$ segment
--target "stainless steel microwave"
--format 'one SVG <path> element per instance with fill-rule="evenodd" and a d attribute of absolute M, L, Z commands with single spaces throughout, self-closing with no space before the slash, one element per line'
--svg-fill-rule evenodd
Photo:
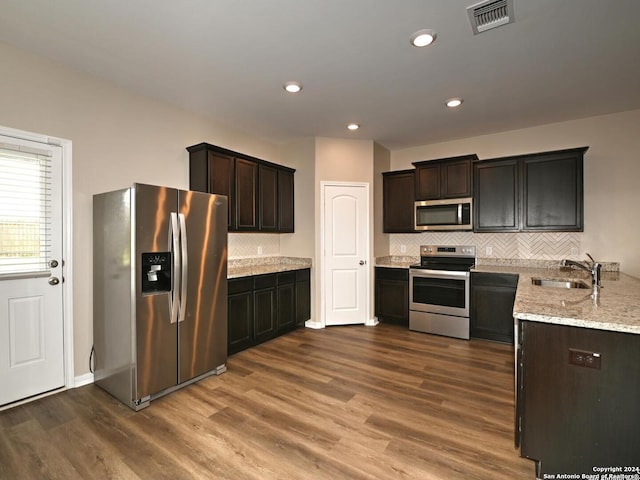
<path fill-rule="evenodd" d="M 472 211 L 472 197 L 465 198 L 420 201 L 415 202 L 414 216 L 415 230 L 419 231 L 426 230 L 473 230 Z"/>

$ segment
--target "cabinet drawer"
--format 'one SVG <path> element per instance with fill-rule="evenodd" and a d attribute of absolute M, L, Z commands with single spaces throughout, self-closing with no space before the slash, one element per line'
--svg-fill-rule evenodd
<path fill-rule="evenodd" d="M 253 288 L 253 277 L 240 277 L 242 278 L 230 279 L 228 281 L 228 294 L 230 295 L 245 292 L 250 292 Z"/>
<path fill-rule="evenodd" d="M 258 290 L 259 289 L 267 288 L 271 287 L 275 287 L 277 283 L 277 274 L 267 274 L 265 275 L 259 275 L 254 277 L 254 289 Z"/>
<path fill-rule="evenodd" d="M 296 276 L 296 281 L 306 281 L 310 280 L 310 269 L 301 269 L 303 270 L 298 270 L 295 272 Z"/>
<path fill-rule="evenodd" d="M 517 287 L 518 276 L 514 274 L 481 273 L 472 273 L 471 277 L 473 285 L 480 286 L 487 286 L 510 287 L 514 288 Z"/>
<path fill-rule="evenodd" d="M 287 272 L 281 272 L 277 274 L 277 284 L 280 285 L 295 283 L 296 275 L 295 276 L 295 271 L 289 271 Z"/>
<path fill-rule="evenodd" d="M 396 268 L 376 267 L 375 272 L 376 278 L 387 280 L 408 281 L 408 269 L 400 268 Z"/>

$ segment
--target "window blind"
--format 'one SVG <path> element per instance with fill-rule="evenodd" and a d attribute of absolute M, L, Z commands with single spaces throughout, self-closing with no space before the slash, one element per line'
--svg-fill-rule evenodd
<path fill-rule="evenodd" d="M 0 148 L 0 275 L 23 273 L 36 273 L 49 271 L 48 263 L 51 257 L 51 153 L 17 146 L 13 147 L 3 144 Z"/>

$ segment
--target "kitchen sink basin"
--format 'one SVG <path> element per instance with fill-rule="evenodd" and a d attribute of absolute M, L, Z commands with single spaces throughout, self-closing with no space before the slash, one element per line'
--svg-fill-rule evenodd
<path fill-rule="evenodd" d="M 588 289 L 592 287 L 581 281 L 565 280 L 561 280 L 538 278 L 532 278 L 532 284 L 537 286 L 557 288 L 563 288 L 570 289 L 568 288 Z"/>

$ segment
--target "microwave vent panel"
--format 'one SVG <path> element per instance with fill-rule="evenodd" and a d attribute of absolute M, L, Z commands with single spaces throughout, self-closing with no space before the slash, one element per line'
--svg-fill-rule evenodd
<path fill-rule="evenodd" d="M 474 34 L 476 34 L 514 22 L 513 0 L 487 0 L 468 7 L 467 12 Z"/>

